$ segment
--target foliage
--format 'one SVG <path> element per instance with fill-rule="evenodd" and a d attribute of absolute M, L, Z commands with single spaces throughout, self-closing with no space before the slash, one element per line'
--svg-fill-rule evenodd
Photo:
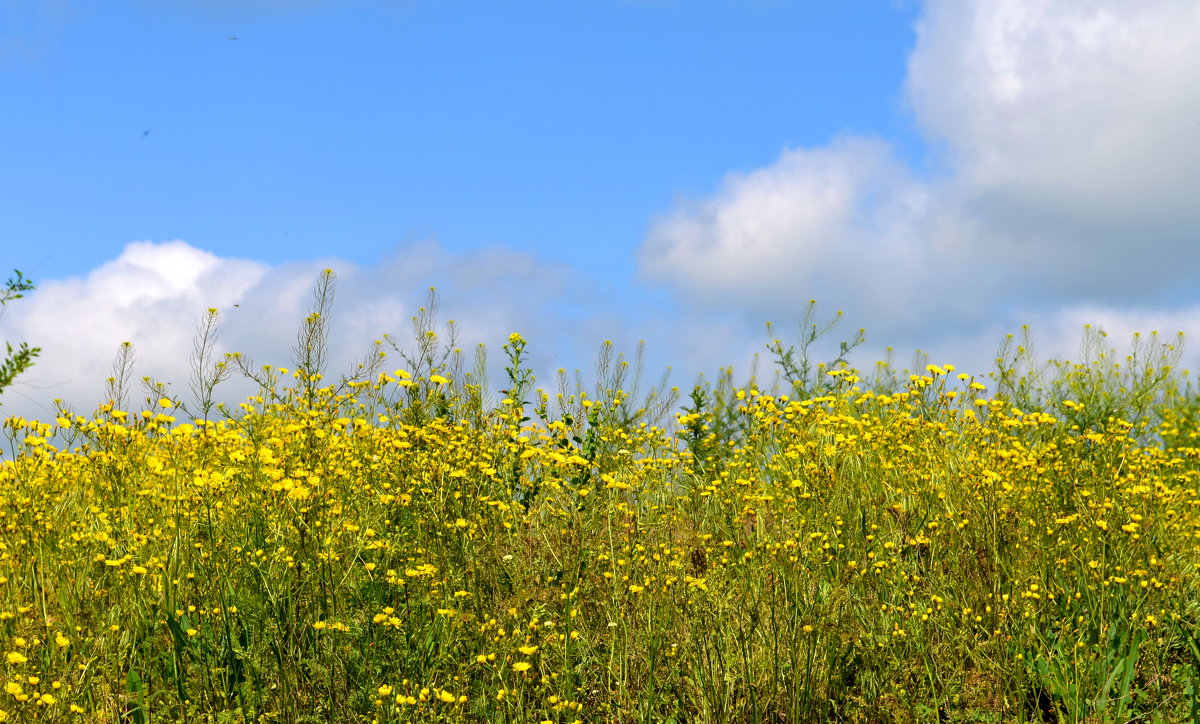
<path fill-rule="evenodd" d="M 63 411 L 52 423 L 10 418 L 2 426 L 12 455 L 0 468 L 0 653 L 5 667 L 0 719 L 12 721 L 403 721 L 1192 722 L 1200 708 L 1200 448 L 1188 445 L 1189 386 L 1179 373 L 1146 388 L 1144 371 L 1114 373 L 1104 363 L 1009 374 L 990 396 L 984 384 L 943 364 L 865 382 L 845 363 L 827 366 L 818 379 L 796 351 L 786 391 L 734 384 L 731 371 L 695 388 L 674 421 L 656 419 L 666 384 L 635 396 L 635 371 L 606 345 L 594 388 L 561 376 L 557 395 L 535 388 L 523 336 L 509 337 L 504 400 L 488 405 L 481 368 L 467 374 L 434 328 L 433 297 L 414 325 L 418 350 L 401 354 L 406 367 L 384 372 L 380 349 L 338 381 L 325 381 L 321 358 L 331 279 L 302 328 L 294 369 L 255 366 L 235 355 L 225 363 L 257 379 L 260 389 L 235 410 L 199 404 L 190 416 L 170 394 L 149 394 L 143 410 L 126 408 L 121 357 L 108 400 L 90 418 Z M 211 359 L 214 315 L 198 329 L 194 385 L 210 392 L 225 368 Z"/>
<path fill-rule="evenodd" d="M 41 351 L 39 347 L 30 347 L 28 343 L 22 342 L 15 349 L 10 342 L 5 342 L 6 350 L 4 359 L 0 364 L 0 394 L 13 383 L 18 376 L 30 368 Z M 13 277 L 9 277 L 0 293 L 0 308 L 6 307 L 9 302 L 23 298 L 25 292 L 34 290 L 35 286 L 30 280 L 26 279 L 20 271 L 16 270 Z"/>
<path fill-rule="evenodd" d="M 1021 338 L 1009 335 L 1000 349 L 992 378 L 996 384 L 997 396 L 1026 411 L 1057 409 L 1065 424 L 1080 430 L 1096 430 L 1117 415 L 1143 425 L 1149 431 L 1156 431 L 1167 415 L 1190 395 L 1181 395 L 1176 369 L 1182 354 L 1183 334 L 1170 341 L 1154 332 L 1147 336 L 1135 334 L 1127 355 L 1120 356 L 1103 330 L 1088 325 L 1084 327 L 1078 362 L 1056 359 L 1039 365 L 1028 327 L 1023 328 Z"/>

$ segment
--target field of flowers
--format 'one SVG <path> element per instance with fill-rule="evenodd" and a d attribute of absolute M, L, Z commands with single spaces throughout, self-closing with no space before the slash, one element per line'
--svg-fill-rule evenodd
<path fill-rule="evenodd" d="M 813 366 L 791 357 L 776 385 L 735 384 L 727 372 L 678 403 L 667 391 L 634 398 L 627 366 L 605 346 L 599 385 L 536 391 L 517 334 L 506 344 L 508 386 L 492 405 L 479 372 L 467 372 L 431 329 L 418 329 L 418 349 L 394 367 L 381 355 L 335 383 L 321 377 L 323 318 L 319 309 L 305 323 L 294 368 L 252 367 L 238 356 L 212 365 L 201 337 L 193 407 L 151 383 L 146 405 L 130 410 L 118 374 L 110 401 L 88 416 L 67 412 L 44 423 L 9 417 L 2 428 L 9 447 L 0 468 L 0 721 L 176 722 L 822 722 L 1180 722 L 1200 720 L 1200 457 L 1195 396 L 1166 364 L 1104 356 L 1037 374 L 1007 363 L 986 380 L 964 376 L 947 365 L 865 379 L 845 365 Z M 223 374 L 239 367 L 258 381 L 259 391 L 236 410 L 211 405 L 211 391 Z"/>

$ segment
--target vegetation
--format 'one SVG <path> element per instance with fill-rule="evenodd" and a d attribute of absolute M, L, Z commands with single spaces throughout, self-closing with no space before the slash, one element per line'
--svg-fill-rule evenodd
<path fill-rule="evenodd" d="M 6 342 L 6 354 L 0 365 L 0 394 L 14 382 L 17 377 L 33 365 L 33 361 L 40 352 L 40 348 L 32 347 L 23 342 L 15 350 L 10 342 Z M 10 302 L 23 298 L 25 292 L 34 290 L 35 286 L 32 282 L 24 277 L 20 271 L 16 270 L 13 277 L 9 277 L 0 293 L 0 310 Z"/>
<path fill-rule="evenodd" d="M 0 654 L 5 657 L 0 720 L 135 722 L 331 721 L 676 722 L 1180 722 L 1200 720 L 1200 509 L 1196 395 L 1174 364 L 1179 349 L 1152 336 L 1122 360 L 1091 330 L 1083 362 L 1038 364 L 1029 346 L 1010 340 L 991 379 L 972 379 L 943 364 L 904 374 L 884 364 L 864 378 L 845 363 L 813 364 L 807 319 L 800 347 L 771 340 L 785 374 L 776 385 L 734 384 L 731 371 L 693 388 L 681 409 L 665 384 L 637 395 L 637 367 L 604 348 L 595 387 L 561 378 L 557 393 L 535 389 L 523 337 L 511 335 L 503 400 L 490 403 L 481 351 L 472 370 L 435 327 L 432 302 L 415 321 L 417 347 L 393 370 L 382 344 L 336 382 L 324 376 L 326 317 L 334 279 L 327 273 L 298 340 L 293 368 L 256 367 L 242 357 L 210 358 L 218 317 L 210 311 L 198 334 L 192 404 L 149 380 L 143 410 L 126 408 L 128 356 L 116 366 L 109 399 L 88 417 L 63 409 L 55 421 L 6 420 L 9 459 L 0 468 Z M 231 369 L 253 376 L 260 389 L 234 410 L 213 403 L 212 390 Z"/>

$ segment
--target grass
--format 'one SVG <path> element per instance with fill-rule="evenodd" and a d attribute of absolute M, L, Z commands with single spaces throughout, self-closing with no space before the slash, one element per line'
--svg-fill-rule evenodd
<path fill-rule="evenodd" d="M 294 369 L 254 366 L 239 355 L 213 361 L 217 314 L 208 314 L 198 335 L 191 407 L 149 381 L 144 409 L 128 409 L 128 364 L 118 360 L 107 401 L 88 417 L 64 409 L 55 421 L 5 420 L 8 458 L 0 468 L 0 643 L 3 721 L 189 722 L 444 721 L 559 722 L 1186 722 L 1200 717 L 1200 510 L 1196 396 L 1173 366 L 1179 350 L 1153 337 L 1119 360 L 1093 330 L 1081 363 L 1038 365 L 1027 345 L 1011 339 L 989 380 L 960 376 L 950 365 L 929 365 L 908 377 L 882 365 L 867 380 L 840 361 L 811 365 L 807 346 L 777 345 L 784 376 L 773 385 L 735 384 L 729 371 L 695 387 L 681 405 L 664 385 L 635 398 L 635 369 L 605 348 L 595 390 L 563 381 L 559 394 L 536 390 L 518 334 L 505 345 L 507 388 L 491 404 L 482 354 L 472 370 L 433 328 L 432 304 L 416 321 L 417 346 L 394 371 L 380 350 L 336 383 L 321 377 L 333 276 L 327 273 L 298 338 Z M 234 410 L 215 404 L 213 389 L 232 371 L 253 376 L 260 390 Z"/>

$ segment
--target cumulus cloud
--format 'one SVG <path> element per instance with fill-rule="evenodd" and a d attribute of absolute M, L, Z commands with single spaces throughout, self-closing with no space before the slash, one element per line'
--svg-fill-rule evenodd
<path fill-rule="evenodd" d="M 438 285 L 440 333 L 452 318 L 459 327 L 459 345 L 470 355 L 476 343 L 488 346 L 494 390 L 503 386 L 502 345 L 510 332 L 521 332 L 530 342 L 531 362 L 541 385 L 554 390 L 555 370 L 582 368 L 587 377 L 601 342 L 612 339 L 617 349 L 631 357 L 640 339 L 651 339 L 648 376 L 654 376 L 678 353 L 684 353 L 683 385 L 698 371 L 744 360 L 727 358 L 728 350 L 745 349 L 741 328 L 727 321 L 695 318 L 679 322 L 668 309 L 630 314 L 614 305 L 615 290 L 570 268 L 499 248 L 452 254 L 433 241 L 403 246 L 371 266 L 359 266 L 334 258 L 273 266 L 242 259 L 221 257 L 181 241 L 129 243 L 119 255 L 80 278 L 40 281 L 38 289 L 6 310 L 0 321 L 0 339 L 26 341 L 43 349 L 34 367 L 2 395 L 3 413 L 43 419 L 53 413 L 56 398 L 85 413 L 100 402 L 120 343 L 130 340 L 135 349 L 134 384 L 145 375 L 169 383 L 172 393 L 189 400 L 189 366 L 198 322 L 207 308 L 218 308 L 222 319 L 216 353 L 242 352 L 256 364 L 290 365 L 298 327 L 312 304 L 313 286 L 325 267 L 337 272 L 337 289 L 330 319 L 330 374 L 345 372 L 372 350 L 373 342 L 388 334 L 402 349 L 412 349 L 412 318 L 427 301 L 429 286 Z M 234 378 L 222 388 L 222 399 L 235 403 L 251 390 L 249 383 Z M 385 345 L 399 367 L 404 365 L 396 351 Z"/>
<path fill-rule="evenodd" d="M 178 241 L 160 244 L 131 243 L 118 258 L 100 266 L 84 278 L 42 281 L 38 290 L 9 309 L 0 326 L 4 338 L 26 340 L 43 349 L 35 367 L 4 395 L 7 410 L 44 416 L 53 398 L 61 398 L 76 405 L 96 403 L 101 395 L 119 343 L 132 340 L 137 351 L 140 374 L 160 375 L 169 369 L 185 368 L 196 321 L 207 307 L 229 308 L 248 297 L 262 283 L 268 268 L 254 262 L 222 259 Z M 177 381 L 186 386 L 186 375 Z"/>
<path fill-rule="evenodd" d="M 1082 1 L 1048 4 L 1024 1 L 1000 3 L 929 2 L 919 28 L 919 42 L 910 60 L 907 92 L 918 120 L 932 141 L 943 145 L 952 180 L 945 192 L 947 203 L 978 221 L 992 239 L 1004 240 L 1002 251 L 1022 263 L 1013 272 L 1030 271 L 1026 262 L 1042 260 L 1040 280 L 1055 281 L 1071 296 L 1125 301 L 1153 290 L 1154 285 L 1183 278 L 1179 266 L 1162 263 L 1170 255 L 1196 256 L 1195 236 L 1200 227 L 1200 212 L 1192 192 L 1200 177 L 1200 5 L 1172 0 L 1137 3 Z M 1090 287 L 1109 284 L 1109 290 L 1088 292 Z"/>
<path fill-rule="evenodd" d="M 640 255 L 641 267 L 651 275 L 676 282 L 693 299 L 713 301 L 717 306 L 733 305 L 755 314 L 802 309 L 809 298 L 837 299 L 837 304 L 908 315 L 913 313 L 887 301 L 904 292 L 926 263 L 927 248 L 912 242 L 913 219 L 923 213 L 927 194 L 882 140 L 848 137 L 837 140 L 827 148 L 788 150 L 770 167 L 728 176 L 716 197 L 692 202 L 655 221 Z M 857 295 L 843 294 L 847 283 L 856 289 Z"/>
<path fill-rule="evenodd" d="M 929 0 L 924 4 L 903 92 L 928 145 L 931 161 L 923 171 L 908 168 L 882 139 L 842 135 L 823 147 L 786 150 L 771 166 L 729 176 L 713 197 L 681 204 L 653 222 L 640 254 L 641 269 L 649 278 L 668 282 L 693 301 L 716 306 L 734 298 L 756 313 L 794 314 L 797 301 L 811 297 L 847 311 L 848 318 L 894 343 L 933 344 L 968 335 L 997 322 L 1054 322 L 1068 310 L 1095 312 L 1134 304 L 1164 307 L 1196 292 L 1189 270 L 1200 260 L 1200 207 L 1193 198 L 1200 181 L 1200 6 L 1186 0 L 1074 0 L 1052 4 L 1033 0 Z M 1163 310 L 1163 319 L 1184 321 Z"/>

